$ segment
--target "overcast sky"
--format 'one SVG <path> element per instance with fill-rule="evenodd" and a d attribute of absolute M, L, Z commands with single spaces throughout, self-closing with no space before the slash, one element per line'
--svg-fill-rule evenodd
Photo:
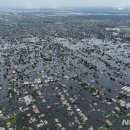
<path fill-rule="evenodd" d="M 0 6 L 3 7 L 24 7 L 28 8 L 47 7 L 73 7 L 77 6 L 75 7 L 82 7 L 99 6 L 97 7 L 101 6 L 105 6 L 103 7 L 109 6 L 116 7 L 114 6 L 124 7 L 129 6 L 130 8 L 130 0 L 0 0 Z"/>

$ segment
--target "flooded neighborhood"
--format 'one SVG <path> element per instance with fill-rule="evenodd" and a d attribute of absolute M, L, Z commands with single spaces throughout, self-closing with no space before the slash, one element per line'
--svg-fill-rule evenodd
<path fill-rule="evenodd" d="M 111 8 L 105 9 L 88 9 L 84 8 L 72 9 L 53 9 L 1 9 L 0 12 L 0 130 L 130 130 L 129 120 L 130 118 L 130 10 L 119 10 Z"/>

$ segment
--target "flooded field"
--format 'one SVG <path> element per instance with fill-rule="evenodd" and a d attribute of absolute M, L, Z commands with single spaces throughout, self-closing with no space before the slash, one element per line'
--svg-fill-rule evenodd
<path fill-rule="evenodd" d="M 86 16 L 86 12 L 69 12 L 67 16 L 62 10 L 57 16 L 57 12 L 53 13 L 49 11 L 14 11 L 1 11 L 0 16 L 0 130 L 129 130 L 130 126 L 122 125 L 122 121 L 130 118 L 130 40 L 128 36 L 127 38 L 125 34 L 130 27 L 130 22 L 129 11 L 123 16 L 124 12 L 120 15 L 115 15 L 115 13 L 105 12 L 110 14 L 105 16 L 102 12 L 97 15 L 89 11 Z"/>

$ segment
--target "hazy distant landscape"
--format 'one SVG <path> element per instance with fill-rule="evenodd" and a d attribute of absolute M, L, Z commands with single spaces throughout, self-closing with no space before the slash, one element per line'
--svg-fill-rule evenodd
<path fill-rule="evenodd" d="M 0 9 L 0 130 L 129 130 L 130 126 L 122 125 L 122 121 L 130 118 L 130 38 L 130 8 L 96 8 L 45 8 L 31 9 L 15 8 Z"/>

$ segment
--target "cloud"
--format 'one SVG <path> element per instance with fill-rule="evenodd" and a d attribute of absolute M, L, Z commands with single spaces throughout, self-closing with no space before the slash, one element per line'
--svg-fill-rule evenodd
<path fill-rule="evenodd" d="M 37 7 L 61 7 L 66 6 L 64 7 L 68 6 L 73 7 L 78 6 L 82 7 L 95 6 L 121 6 L 125 7 L 126 6 L 130 6 L 130 0 L 0 0 L 0 6 L 3 7 L 28 7 L 32 8 Z"/>

